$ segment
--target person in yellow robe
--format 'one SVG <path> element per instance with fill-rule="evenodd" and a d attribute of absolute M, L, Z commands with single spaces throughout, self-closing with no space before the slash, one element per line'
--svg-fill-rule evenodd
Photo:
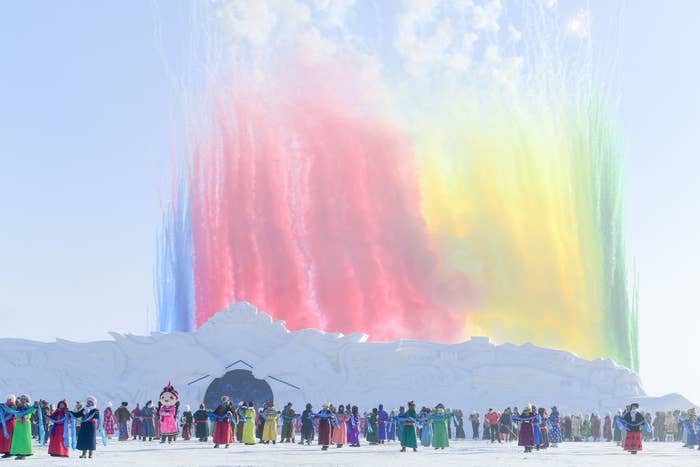
<path fill-rule="evenodd" d="M 263 435 L 262 439 L 265 444 L 269 444 L 270 440 L 274 444 L 276 443 L 277 435 L 277 428 L 280 412 L 276 409 L 272 403 L 268 403 L 262 414 L 264 420 Z"/>
<path fill-rule="evenodd" d="M 245 407 L 245 422 L 243 430 L 243 435 L 242 442 L 247 445 L 252 445 L 256 444 L 255 433 L 255 427 L 256 412 L 252 401 L 249 401 Z"/>

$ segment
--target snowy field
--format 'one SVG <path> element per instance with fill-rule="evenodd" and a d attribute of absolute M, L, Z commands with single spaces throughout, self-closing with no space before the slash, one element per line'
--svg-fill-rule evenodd
<path fill-rule="evenodd" d="M 565 443 L 559 447 L 526 455 L 515 445 L 492 445 L 486 441 L 453 441 L 450 448 L 443 451 L 436 451 L 431 448 L 419 448 L 418 452 L 400 453 L 397 445 L 332 448 L 323 453 L 318 446 L 304 446 L 285 444 L 245 446 L 237 443 L 226 449 L 213 449 L 212 444 L 203 444 L 196 441 L 179 441 L 172 446 L 134 441 L 121 442 L 113 441 L 106 447 L 99 446 L 94 459 L 78 459 L 76 455 L 68 459 L 50 458 L 44 448 L 36 448 L 34 456 L 25 460 L 24 464 L 60 466 L 87 465 L 132 466 L 268 466 L 273 465 L 296 466 L 347 466 L 361 465 L 402 466 L 449 465 L 472 466 L 506 466 L 521 465 L 574 466 L 613 465 L 617 467 L 632 466 L 661 466 L 700 465 L 700 451 L 681 448 L 681 443 L 645 443 L 645 451 L 635 455 L 629 455 L 611 443 Z"/>

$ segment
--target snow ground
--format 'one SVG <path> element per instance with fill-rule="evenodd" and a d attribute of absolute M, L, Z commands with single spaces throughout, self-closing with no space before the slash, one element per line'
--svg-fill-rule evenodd
<path fill-rule="evenodd" d="M 285 444 L 245 446 L 237 443 L 226 449 L 213 449 L 212 444 L 181 440 L 172 445 L 134 441 L 121 442 L 111 441 L 106 448 L 99 445 L 94 459 L 78 459 L 74 452 L 69 459 L 50 458 L 45 448 L 37 447 L 34 456 L 25 460 L 25 464 L 56 466 L 90 465 L 97 466 L 271 466 L 356 466 L 417 466 L 434 465 L 487 466 L 492 467 L 522 465 L 553 466 L 588 466 L 613 465 L 617 467 L 636 466 L 663 466 L 700 465 L 700 451 L 681 448 L 681 443 L 646 443 L 643 452 L 636 455 L 626 453 L 612 443 L 565 443 L 558 447 L 526 455 L 515 445 L 493 445 L 485 441 L 453 441 L 450 448 L 438 452 L 430 448 L 419 448 L 417 453 L 409 452 L 401 453 L 397 444 L 378 446 L 363 445 L 359 448 L 331 448 L 323 453 L 318 446 L 304 446 Z"/>

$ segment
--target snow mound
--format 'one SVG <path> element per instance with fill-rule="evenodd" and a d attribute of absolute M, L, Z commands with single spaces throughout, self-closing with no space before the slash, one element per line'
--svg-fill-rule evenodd
<path fill-rule="evenodd" d="M 400 340 L 392 342 L 368 342 L 365 334 L 328 333 L 312 329 L 289 332 L 282 321 L 277 322 L 248 303 L 240 302 L 217 314 L 194 333 L 152 334 L 148 336 L 112 334 L 113 340 L 82 343 L 60 340 L 50 343 L 13 339 L 0 339 L 0 389 L 18 394 L 24 392 L 54 401 L 67 397 L 71 400 L 83 400 L 88 393 L 97 396 L 99 403 L 128 401 L 133 404 L 157 398 L 162 387 L 169 381 L 179 390 L 182 402 L 194 406 L 203 400 L 210 383 L 233 369 L 251 370 L 254 377 L 267 381 L 278 405 L 290 401 L 298 407 L 307 402 L 351 402 L 365 409 L 381 403 L 388 407 L 396 407 L 414 399 L 418 404 L 433 405 L 441 402 L 449 407 L 483 411 L 489 407 L 523 406 L 526 402 L 548 407 L 555 404 L 565 412 L 613 411 L 633 401 L 641 401 L 645 410 L 666 410 L 689 407 L 691 403 L 677 393 L 654 399 L 645 395 L 638 375 L 610 360 L 584 360 L 569 352 L 540 348 L 533 345 L 492 344 L 486 337 L 474 337 L 462 343 L 449 345 L 415 340 Z"/>

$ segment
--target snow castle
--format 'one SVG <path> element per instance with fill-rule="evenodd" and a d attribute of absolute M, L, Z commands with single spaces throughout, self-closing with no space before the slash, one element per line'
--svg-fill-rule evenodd
<path fill-rule="evenodd" d="M 482 411 L 490 407 L 522 406 L 527 403 L 549 407 L 555 403 L 562 411 L 603 412 L 613 411 L 632 401 L 640 401 L 645 410 L 665 410 L 690 406 L 690 402 L 676 394 L 655 398 L 646 396 L 637 374 L 609 360 L 584 360 L 569 352 L 540 348 L 533 345 L 492 344 L 487 337 L 474 337 L 464 343 L 448 345 L 414 340 L 369 343 L 365 334 L 344 335 L 313 330 L 288 331 L 283 321 L 273 322 L 271 317 L 242 301 L 217 314 L 198 330 L 191 333 L 152 334 L 148 336 L 112 334 L 113 340 L 79 343 L 58 339 L 52 343 L 0 338 L 0 391 L 30 394 L 36 398 L 82 400 L 89 394 L 96 395 L 100 403 L 129 401 L 131 406 L 156 398 L 160 390 L 169 380 L 179 390 L 182 402 L 194 406 L 204 400 L 211 406 L 224 393 L 235 399 L 263 402 L 272 398 L 278 406 L 291 401 L 297 408 L 310 401 L 317 406 L 323 402 L 352 403 L 366 409 L 383 402 L 386 407 L 398 407 L 410 399 L 429 406 L 442 402 L 448 407 Z"/>

